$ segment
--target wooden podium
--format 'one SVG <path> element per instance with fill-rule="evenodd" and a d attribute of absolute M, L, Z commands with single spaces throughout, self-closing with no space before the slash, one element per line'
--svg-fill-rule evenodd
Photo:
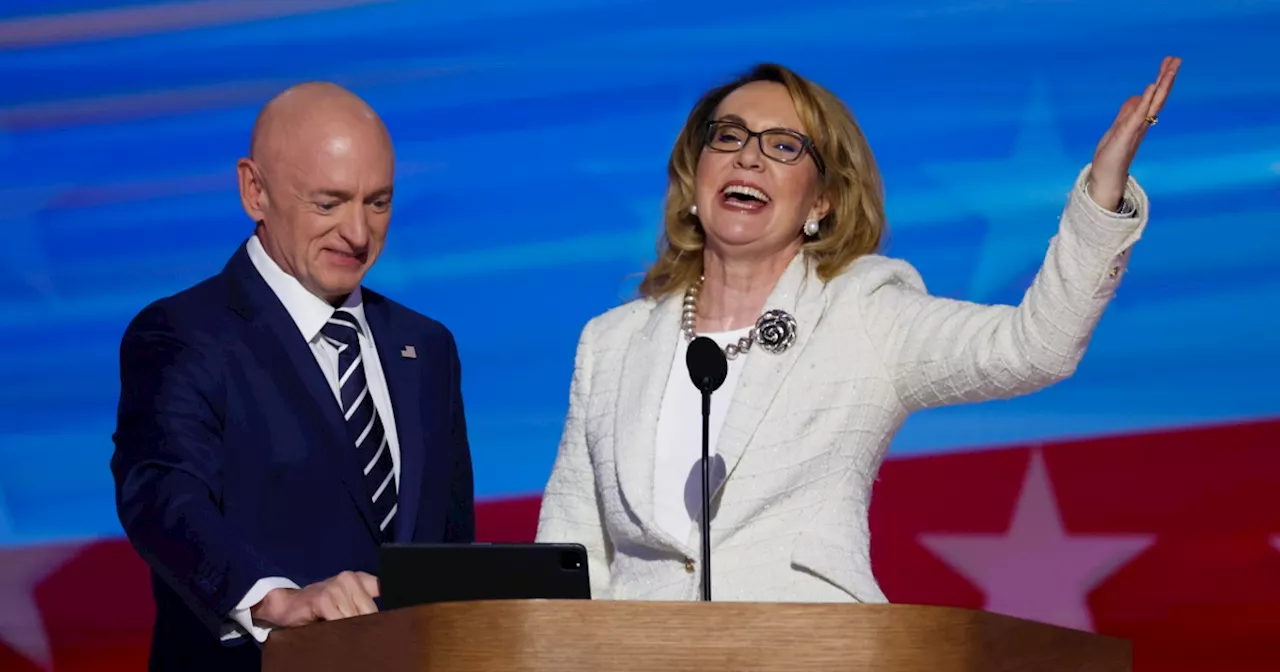
<path fill-rule="evenodd" d="M 263 672 L 577 672 L 652 671 L 799 672 L 814 670 L 872 672 L 1130 672 L 1132 651 L 1128 641 L 974 610 L 904 605 L 733 603 L 515 600 L 432 604 L 272 633 L 264 647 Z"/>

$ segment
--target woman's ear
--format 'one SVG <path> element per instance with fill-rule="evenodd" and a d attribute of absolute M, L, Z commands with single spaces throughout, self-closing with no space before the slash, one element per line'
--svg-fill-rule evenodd
<path fill-rule="evenodd" d="M 815 203 L 810 209 L 808 219 L 816 221 L 821 221 L 830 213 L 830 201 L 825 194 L 818 197 Z"/>

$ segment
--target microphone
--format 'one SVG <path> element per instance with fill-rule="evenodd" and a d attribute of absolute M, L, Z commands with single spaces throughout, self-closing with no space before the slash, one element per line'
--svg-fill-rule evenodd
<path fill-rule="evenodd" d="M 727 376 L 728 366 L 725 354 L 716 342 L 706 337 L 698 337 L 689 343 L 686 355 L 686 363 L 693 384 L 702 392 L 702 454 L 701 475 L 702 485 L 701 498 L 702 510 L 700 524 L 701 528 L 702 572 L 702 601 L 711 601 L 711 574 L 710 519 L 711 515 L 709 477 L 709 419 L 711 404 L 711 394 L 723 384 Z"/>

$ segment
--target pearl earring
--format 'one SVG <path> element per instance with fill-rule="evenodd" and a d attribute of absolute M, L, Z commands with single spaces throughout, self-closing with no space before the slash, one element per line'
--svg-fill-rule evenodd
<path fill-rule="evenodd" d="M 697 215 L 698 210 L 696 205 L 697 204 L 693 205 L 689 208 L 689 214 L 696 217 Z"/>
<path fill-rule="evenodd" d="M 809 219 L 804 223 L 803 230 L 804 234 L 809 237 L 813 237 L 817 235 L 819 231 L 819 222 L 815 219 Z"/>

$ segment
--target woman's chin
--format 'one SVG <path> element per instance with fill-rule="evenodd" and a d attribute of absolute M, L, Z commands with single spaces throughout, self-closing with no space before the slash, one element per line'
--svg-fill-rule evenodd
<path fill-rule="evenodd" d="M 775 231 L 771 233 L 758 227 L 751 229 L 709 230 L 707 249 L 722 257 L 735 258 L 765 258 L 777 255 L 793 255 L 798 248 L 799 236 L 784 238 Z"/>

